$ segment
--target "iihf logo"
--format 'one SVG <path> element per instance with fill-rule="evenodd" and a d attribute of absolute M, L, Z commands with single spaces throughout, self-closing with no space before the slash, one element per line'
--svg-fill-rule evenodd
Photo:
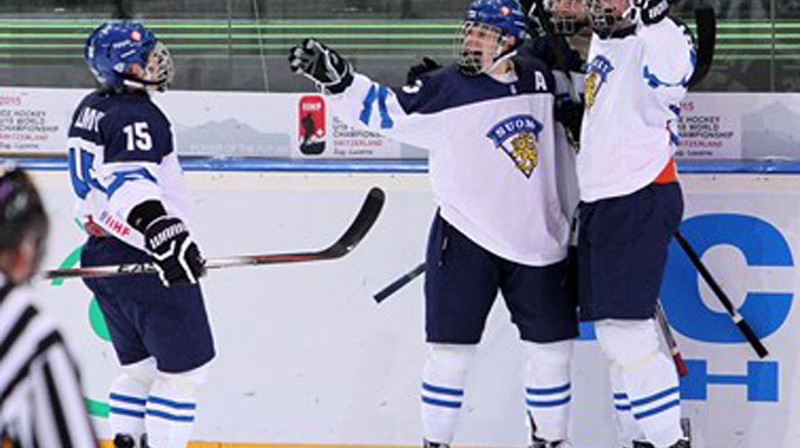
<path fill-rule="evenodd" d="M 301 98 L 299 104 L 298 116 L 299 120 L 299 129 L 298 136 L 300 152 L 305 155 L 320 155 L 325 151 L 326 120 L 325 103 L 323 98 L 318 95 L 306 95 Z"/>
<path fill-rule="evenodd" d="M 614 69 L 614 68 L 610 61 L 605 57 L 601 55 L 598 55 L 588 64 L 585 89 L 586 95 L 586 105 L 588 109 L 591 109 L 594 104 L 598 94 L 603 85 L 607 82 L 608 76 Z"/>
<path fill-rule="evenodd" d="M 538 142 L 539 134 L 543 128 L 542 124 L 530 115 L 517 115 L 506 119 L 494 126 L 486 135 L 494 142 L 496 147 L 501 149 L 511 158 L 515 165 L 528 179 L 538 164 Z"/>

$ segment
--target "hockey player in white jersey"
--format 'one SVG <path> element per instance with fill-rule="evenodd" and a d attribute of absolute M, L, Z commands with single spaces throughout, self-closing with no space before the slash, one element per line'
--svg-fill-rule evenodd
<path fill-rule="evenodd" d="M 116 448 L 185 448 L 195 419 L 197 392 L 205 377 L 208 364 L 215 354 L 211 332 L 198 280 L 203 273 L 203 260 L 185 222 L 186 196 L 170 123 L 165 115 L 149 98 L 150 90 L 166 90 L 175 72 L 169 52 L 149 29 L 135 22 L 102 24 L 92 32 L 86 44 L 85 60 L 101 87 L 84 98 L 75 110 L 68 140 L 69 163 L 73 189 L 77 197 L 76 214 L 90 236 L 83 248 L 81 262 L 83 266 L 153 262 L 160 274 L 83 279 L 96 297 L 105 318 L 123 372 L 109 388 L 110 422 Z"/>
<path fill-rule="evenodd" d="M 694 69 L 695 57 L 691 36 L 686 29 L 667 16 L 669 5 L 668 0 L 586 0 L 594 33 L 589 50 L 585 90 L 586 100 L 577 165 L 580 195 L 578 256 L 580 316 L 582 320 L 594 321 L 598 343 L 610 362 L 615 405 L 621 417 L 629 416 L 627 447 L 688 448 L 690 443 L 681 430 L 678 376 L 669 358 L 660 350 L 653 318 L 665 267 L 668 246 L 682 219 L 683 201 L 672 156 L 676 147 L 680 104 Z"/>
<path fill-rule="evenodd" d="M 439 207 L 431 228 L 426 256 L 425 323 L 428 352 L 422 375 L 421 398 L 424 446 L 445 447 L 450 445 L 464 400 L 466 375 L 497 292 L 501 291 L 522 339 L 526 359 L 525 394 L 527 405 L 537 424 L 534 447 L 566 446 L 568 412 L 571 394 L 569 369 L 573 338 L 577 335 L 575 304 L 566 293 L 563 285 L 569 225 L 556 183 L 553 79 L 550 70 L 540 61 L 531 61 L 531 70 L 517 71 L 510 59 L 525 37 L 525 16 L 514 0 L 478 0 L 469 5 L 458 43 L 458 64 L 422 74 L 414 84 L 396 89 L 383 86 L 358 73 L 337 53 L 311 38 L 290 51 L 291 69 L 310 78 L 328 94 L 334 111 L 347 121 L 430 150 L 430 182 Z"/>

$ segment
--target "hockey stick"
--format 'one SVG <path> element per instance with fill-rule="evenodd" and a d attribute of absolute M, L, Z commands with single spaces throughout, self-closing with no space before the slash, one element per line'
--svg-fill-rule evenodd
<path fill-rule="evenodd" d="M 657 300 L 655 310 L 655 317 L 671 355 L 678 374 L 682 377 L 686 375 L 688 372 L 686 365 L 679 350 L 679 348 L 672 332 L 661 305 Z"/>
<path fill-rule="evenodd" d="M 382 209 L 385 199 L 385 194 L 380 188 L 374 187 L 369 192 L 356 217 L 347 229 L 338 240 L 328 247 L 319 251 L 261 255 L 244 255 L 210 259 L 206 260 L 205 269 L 213 269 L 270 264 L 277 264 L 329 260 L 339 258 L 351 252 L 367 233 L 376 221 Z M 103 277 L 120 275 L 157 273 L 155 267 L 150 263 L 129 264 L 67 269 L 57 269 L 44 272 L 45 279 L 83 277 Z"/>
<path fill-rule="evenodd" d="M 379 304 L 387 298 L 419 276 L 425 271 L 425 262 L 421 262 L 415 268 L 391 283 L 373 295 L 374 300 Z"/>
<path fill-rule="evenodd" d="M 725 309 L 735 324 L 761 359 L 768 355 L 768 351 L 762 343 L 743 317 L 738 312 L 728 297 L 715 280 L 692 247 L 680 232 L 675 232 L 674 237 L 692 263 L 703 278 L 706 283 L 712 290 Z"/>
<path fill-rule="evenodd" d="M 712 65 L 715 47 L 716 37 L 716 21 L 714 8 L 710 6 L 702 6 L 695 9 L 695 17 L 698 41 L 697 45 L 698 49 L 695 70 L 687 83 L 687 88 L 691 89 L 706 77 Z"/>

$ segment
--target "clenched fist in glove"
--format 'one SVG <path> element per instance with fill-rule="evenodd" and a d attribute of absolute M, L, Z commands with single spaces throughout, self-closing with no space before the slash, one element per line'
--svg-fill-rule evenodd
<path fill-rule="evenodd" d="M 144 231 L 145 244 L 154 259 L 154 263 L 162 282 L 167 286 L 182 284 L 196 283 L 198 278 L 204 274 L 204 261 L 196 244 L 190 236 L 187 228 L 181 220 L 175 217 L 165 215 L 157 218 L 148 224 Z"/>
<path fill-rule="evenodd" d="M 306 76 L 322 88 L 325 93 L 336 94 L 343 92 L 352 82 L 353 78 L 351 65 L 334 50 L 313 39 L 305 39 L 301 45 L 293 47 L 290 51 L 289 60 L 291 70 L 297 74 Z"/>

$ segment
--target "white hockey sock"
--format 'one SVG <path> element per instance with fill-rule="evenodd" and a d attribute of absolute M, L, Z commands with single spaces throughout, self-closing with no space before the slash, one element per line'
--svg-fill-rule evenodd
<path fill-rule="evenodd" d="M 155 361 L 152 357 L 137 363 L 123 366 L 123 373 L 111 385 L 109 395 L 109 423 L 113 439 L 118 434 L 126 434 L 131 436 L 137 444 L 145 430 L 145 406 L 150 387 L 155 376 Z"/>
<path fill-rule="evenodd" d="M 645 321 L 604 320 L 596 323 L 596 333 L 601 347 L 612 362 L 619 365 L 625 389 L 631 404 L 631 411 L 647 440 L 658 448 L 669 447 L 681 438 L 679 387 L 677 374 L 671 360 L 660 351 L 654 321 L 650 319 Z"/>
<path fill-rule="evenodd" d="M 615 412 L 615 421 L 616 425 L 618 442 L 622 443 L 622 446 L 630 446 L 632 440 L 645 440 L 644 434 L 632 414 L 630 400 L 626 392 L 619 367 L 616 363 L 611 363 L 610 372 L 610 380 L 612 389 Z"/>
<path fill-rule="evenodd" d="M 567 438 L 568 421 L 571 398 L 570 363 L 572 348 L 572 340 L 550 343 L 538 343 L 523 341 L 526 368 L 525 375 L 526 408 L 536 427 L 536 436 L 547 441 L 563 440 Z"/>
<path fill-rule="evenodd" d="M 623 369 L 622 375 L 631 401 L 631 412 L 648 440 L 658 448 L 670 447 L 683 436 L 680 425 L 680 396 L 678 379 L 674 366 L 668 357 L 662 353 L 657 353 L 647 362 L 638 368 L 630 369 Z"/>
<path fill-rule="evenodd" d="M 150 391 L 147 402 L 146 416 L 145 420 L 150 448 L 186 448 L 195 419 L 197 406 L 196 402 L 197 390 L 205 378 L 205 367 L 183 373 L 166 373 L 160 372 Z"/>
<path fill-rule="evenodd" d="M 145 429 L 145 406 L 149 388 L 137 382 L 126 375 L 122 375 L 115 380 L 111 387 L 109 395 L 109 422 L 113 438 L 117 434 L 129 434 L 137 443 Z"/>
<path fill-rule="evenodd" d="M 439 443 L 450 444 L 454 435 L 464 398 L 464 386 L 468 369 L 475 352 L 476 345 L 428 344 L 428 354 L 423 370 L 421 392 L 421 415 L 423 427 L 423 436 L 426 440 Z"/>

